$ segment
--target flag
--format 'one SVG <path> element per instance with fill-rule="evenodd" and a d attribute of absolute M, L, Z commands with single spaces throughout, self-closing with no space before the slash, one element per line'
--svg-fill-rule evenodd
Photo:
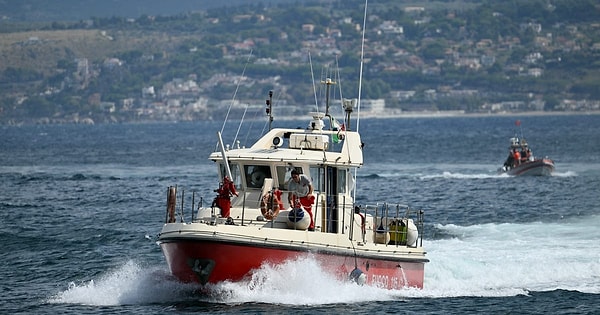
<path fill-rule="evenodd" d="M 337 121 L 338 120 L 332 117 L 332 129 L 335 130 L 340 130 L 340 123 Z"/>
<path fill-rule="evenodd" d="M 332 136 L 333 140 L 334 143 L 338 143 L 345 138 L 344 137 L 343 131 L 345 131 L 345 125 L 344 123 L 340 124 L 335 118 L 331 118 L 333 119 L 332 124 L 334 132 L 336 129 L 337 131 L 337 133 Z"/>

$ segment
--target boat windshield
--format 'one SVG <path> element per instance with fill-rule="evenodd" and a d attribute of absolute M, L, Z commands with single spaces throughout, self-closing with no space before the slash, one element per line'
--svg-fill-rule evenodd
<path fill-rule="evenodd" d="M 266 165 L 244 165 L 244 171 L 246 182 L 247 188 L 262 188 L 265 178 L 272 178 L 270 166 Z"/>
<path fill-rule="evenodd" d="M 230 164 L 230 168 L 232 179 L 231 179 L 235 186 L 237 190 L 241 189 L 241 183 L 242 185 L 241 178 L 241 174 L 240 169 L 238 164 Z M 225 164 L 219 163 L 219 171 L 221 175 L 221 182 L 223 178 L 225 175 L 226 177 L 227 172 L 224 165 Z"/>

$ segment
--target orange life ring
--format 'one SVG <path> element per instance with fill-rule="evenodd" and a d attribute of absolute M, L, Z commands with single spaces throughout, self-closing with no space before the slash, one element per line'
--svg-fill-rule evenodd
<path fill-rule="evenodd" d="M 261 204 L 260 206 L 263 217 L 268 220 L 273 220 L 278 214 L 280 210 L 280 201 L 278 195 L 271 192 L 266 192 L 261 199 Z"/>

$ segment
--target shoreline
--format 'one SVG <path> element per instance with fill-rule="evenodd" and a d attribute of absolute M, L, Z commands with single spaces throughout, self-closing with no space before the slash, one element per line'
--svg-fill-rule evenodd
<path fill-rule="evenodd" d="M 438 117 L 440 118 L 461 117 L 465 118 L 474 117 L 492 117 L 496 116 L 501 117 L 530 116 L 561 116 L 580 115 L 584 116 L 591 115 L 600 115 L 600 111 L 587 111 L 577 112 L 573 111 L 567 112 L 562 111 L 558 112 L 535 111 L 515 112 L 489 113 L 470 113 L 447 111 L 439 111 L 437 112 L 413 112 L 391 113 L 371 113 L 365 114 L 361 113 L 361 118 L 376 118 L 380 119 L 397 118 L 434 118 Z"/>
<path fill-rule="evenodd" d="M 413 118 L 468 118 L 491 117 L 507 117 L 530 116 L 581 116 L 600 115 L 600 110 L 597 111 L 584 111 L 554 112 L 536 111 L 514 112 L 490 113 L 465 113 L 461 111 L 448 111 L 426 112 L 403 112 L 399 113 L 377 112 L 376 113 L 372 112 L 360 113 L 360 119 L 387 119 L 404 118 L 408 119 Z M 297 120 L 298 116 L 277 116 L 276 119 L 281 120 Z M 356 118 L 358 113 L 354 111 L 353 118 Z"/>
<path fill-rule="evenodd" d="M 511 117 L 544 116 L 591 116 L 600 115 L 600 109 L 593 111 L 557 111 L 553 112 L 539 111 L 512 112 L 492 113 L 465 113 L 461 111 L 413 112 L 364 112 L 358 113 L 358 111 L 353 113 L 353 119 L 358 118 L 360 113 L 360 119 L 403 119 L 426 118 L 470 118 L 493 117 Z M 175 122 L 189 122 L 214 121 L 217 119 L 208 119 L 204 120 L 150 120 L 128 121 L 102 122 L 98 123 L 86 120 L 69 122 L 70 121 L 54 122 L 34 122 L 4 123 L 0 123 L 0 127 L 5 127 L 31 125 L 66 125 L 81 124 L 85 125 L 124 124 L 168 123 Z M 298 116 L 283 116 L 273 115 L 274 119 L 282 121 L 298 120 Z M 255 120 L 263 120 L 258 118 L 252 119 L 245 119 L 250 121 Z M 232 121 L 239 121 L 239 119 L 229 119 Z M 310 115 L 309 111 L 306 115 Z M 341 115 L 336 117 L 341 118 Z"/>

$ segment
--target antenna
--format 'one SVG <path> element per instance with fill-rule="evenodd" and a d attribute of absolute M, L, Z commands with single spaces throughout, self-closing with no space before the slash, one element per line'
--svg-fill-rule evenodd
<path fill-rule="evenodd" d="M 357 119 L 357 124 L 356 131 L 359 131 L 360 113 L 361 98 L 362 84 L 363 71 L 364 57 L 364 50 L 365 36 L 366 28 L 367 12 L 368 0 L 365 0 L 365 7 L 363 23 L 362 41 L 361 46 L 361 55 L 360 64 L 359 81 L 358 102 L 357 106 L 358 110 Z"/>
<path fill-rule="evenodd" d="M 266 100 L 266 105 L 267 105 L 266 109 L 266 113 L 269 117 L 269 132 L 272 128 L 272 123 L 273 119 L 272 112 L 272 107 L 273 101 L 272 103 L 273 92 L 271 89 L 269 92 L 269 99 Z"/>
<path fill-rule="evenodd" d="M 248 108 L 248 103 L 245 108 L 239 125 L 233 141 L 231 145 L 233 148 L 237 140 L 238 144 L 239 144 L 238 136 L 243 122 Z"/>
<path fill-rule="evenodd" d="M 364 51 L 365 33 L 367 16 L 367 12 L 368 0 L 365 0 L 365 8 L 363 22 L 363 28 L 361 48 L 360 73 L 359 71 L 359 87 L 357 105 L 358 109 L 357 118 L 357 122 L 356 131 L 359 132 L 360 112 L 360 106 L 362 86 L 363 65 L 364 63 Z M 354 177 L 355 183 L 358 171 L 356 167 L 354 170 Z M 356 196 L 357 185 L 354 185 L 354 190 L 352 196 Z"/>
<path fill-rule="evenodd" d="M 309 50 L 308 55 L 312 80 L 313 92 L 315 100 L 315 104 L 316 112 L 320 111 L 319 110 L 318 106 L 317 93 L 315 85 L 314 73 L 311 56 L 310 52 Z"/>
<path fill-rule="evenodd" d="M 251 50 L 248 56 L 246 63 L 242 72 L 240 80 L 239 80 L 234 93 L 230 104 L 227 110 L 227 112 L 224 119 L 222 127 L 220 132 L 223 133 L 231 110 L 234 104 L 239 87 L 244 77 L 245 72 L 248 64 L 252 55 L 252 50 Z M 215 152 L 218 147 L 218 143 L 217 143 L 215 148 Z"/>
<path fill-rule="evenodd" d="M 326 78 L 325 81 L 321 81 L 321 83 L 326 85 L 326 102 L 325 117 L 328 117 L 330 120 L 330 127 L 329 125 L 330 131 L 332 127 L 331 124 L 332 118 L 330 114 L 329 115 L 329 110 L 330 104 L 329 106 L 330 98 L 330 86 L 336 84 L 331 78 Z"/>

